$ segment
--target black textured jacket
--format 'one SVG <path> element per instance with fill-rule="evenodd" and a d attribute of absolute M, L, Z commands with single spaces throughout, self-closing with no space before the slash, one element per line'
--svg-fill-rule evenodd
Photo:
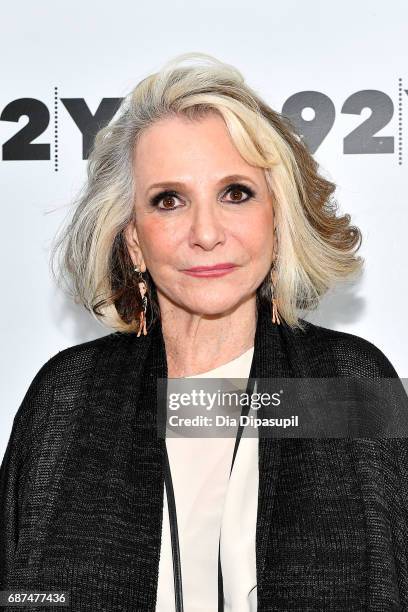
<path fill-rule="evenodd" d="M 163 439 L 157 436 L 156 378 L 167 376 L 165 347 L 160 322 L 145 336 L 117 332 L 62 350 L 43 365 L 32 382 L 15 417 L 0 475 L 0 588 L 69 591 L 74 612 L 154 612 L 157 588 L 164 495 Z M 259 488 L 256 545 L 258 611 L 377 611 L 408 610 L 407 536 L 408 492 L 408 439 L 275 439 L 259 438 Z M 382 352 L 369 341 L 354 335 L 324 328 L 307 322 L 305 332 L 271 324 L 270 311 L 262 307 L 258 313 L 251 377 L 397 377 L 396 371 Z M 42 609 L 64 610 L 57 606 Z"/>

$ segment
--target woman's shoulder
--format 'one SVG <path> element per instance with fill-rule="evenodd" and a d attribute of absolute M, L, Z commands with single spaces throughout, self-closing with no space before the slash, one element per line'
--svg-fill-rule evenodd
<path fill-rule="evenodd" d="M 68 432 L 76 420 L 87 407 L 89 394 L 92 393 L 93 386 L 104 384 L 106 373 L 116 363 L 118 369 L 127 347 L 131 346 L 133 356 L 137 355 L 137 347 L 142 346 L 144 339 L 139 343 L 132 343 L 132 334 L 120 332 L 114 332 L 104 336 L 73 345 L 59 351 L 40 366 L 27 388 L 24 396 L 14 416 L 9 446 L 18 449 L 18 453 L 27 456 L 31 449 L 34 453 L 43 446 L 43 438 L 51 432 L 63 442 L 64 432 Z"/>
<path fill-rule="evenodd" d="M 293 336 L 298 346 L 307 353 L 307 357 L 312 360 L 317 359 L 321 362 L 324 359 L 335 360 L 337 367 L 342 375 L 355 376 L 367 376 L 371 378 L 386 377 L 394 378 L 399 376 L 389 359 L 379 347 L 371 341 L 361 336 L 352 333 L 329 328 L 301 319 L 304 329 L 294 331 Z"/>
<path fill-rule="evenodd" d="M 136 350 L 137 346 L 133 341 L 135 334 L 116 331 L 100 337 L 73 345 L 59 351 L 41 366 L 36 376 L 41 379 L 48 375 L 61 375 L 76 376 L 79 372 L 94 368 L 99 358 L 124 350 L 132 344 L 133 350 Z M 142 338 L 138 344 L 142 345 L 144 338 Z"/>
<path fill-rule="evenodd" d="M 79 372 L 94 367 L 96 361 L 106 348 L 119 343 L 119 337 L 115 332 L 107 335 L 97 338 L 79 343 L 60 350 L 40 366 L 33 379 L 31 385 L 45 384 L 48 380 L 51 380 L 58 376 L 76 376 Z"/>
<path fill-rule="evenodd" d="M 52 408 L 54 401 L 65 397 L 64 406 L 75 406 L 75 400 L 89 388 L 89 382 L 97 378 L 100 367 L 113 355 L 121 355 L 124 347 L 129 344 L 131 335 L 120 332 L 114 332 L 104 336 L 72 345 L 59 351 L 42 364 L 36 372 L 15 415 L 14 421 L 30 421 L 34 419 L 43 419 Z"/>

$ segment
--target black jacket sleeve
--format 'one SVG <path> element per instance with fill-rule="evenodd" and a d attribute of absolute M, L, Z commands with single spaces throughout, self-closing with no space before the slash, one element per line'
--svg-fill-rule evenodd
<path fill-rule="evenodd" d="M 11 432 L 0 469 L 0 589 L 7 589 L 7 578 L 11 569 L 18 543 L 20 518 L 24 499 L 23 493 L 27 474 L 27 457 L 34 447 L 36 437 L 43 427 L 53 398 L 54 389 L 53 372 L 51 367 L 57 355 L 43 365 L 34 377 L 14 418 Z"/>

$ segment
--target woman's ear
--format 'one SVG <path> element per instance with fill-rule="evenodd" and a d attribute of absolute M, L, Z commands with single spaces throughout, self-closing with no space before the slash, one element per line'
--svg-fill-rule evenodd
<path fill-rule="evenodd" d="M 135 221 L 131 220 L 124 230 L 123 233 L 130 256 L 135 266 L 138 265 L 143 273 L 146 271 L 146 267 L 141 249 L 139 243 Z"/>

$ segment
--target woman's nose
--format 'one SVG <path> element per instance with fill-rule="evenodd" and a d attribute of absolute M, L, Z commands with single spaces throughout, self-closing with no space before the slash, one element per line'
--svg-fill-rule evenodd
<path fill-rule="evenodd" d="M 222 218 L 222 214 L 217 203 L 203 202 L 194 207 L 191 218 L 190 239 L 191 245 L 198 245 L 207 250 L 212 249 L 216 244 L 225 240 L 225 229 Z"/>

